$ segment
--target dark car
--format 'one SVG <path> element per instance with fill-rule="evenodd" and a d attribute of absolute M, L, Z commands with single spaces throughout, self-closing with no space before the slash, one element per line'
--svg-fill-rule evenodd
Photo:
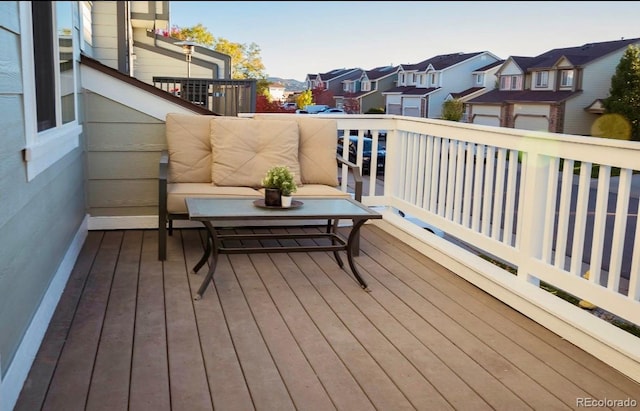
<path fill-rule="evenodd" d="M 370 170 L 372 151 L 372 139 L 368 137 L 363 137 L 363 151 L 362 174 L 370 174 Z M 348 160 L 354 163 L 356 162 L 357 152 L 358 136 L 349 136 Z M 384 170 L 386 153 L 385 147 L 379 144 L 377 154 L 377 174 L 381 174 Z M 339 155 L 343 155 L 343 136 L 338 137 L 337 152 Z"/>

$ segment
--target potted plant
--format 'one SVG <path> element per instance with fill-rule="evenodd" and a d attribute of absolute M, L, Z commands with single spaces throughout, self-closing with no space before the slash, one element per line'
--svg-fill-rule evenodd
<path fill-rule="evenodd" d="M 293 173 L 285 166 L 274 166 L 268 170 L 262 181 L 262 184 L 265 189 L 265 205 L 271 206 L 291 207 L 292 193 L 297 192 L 297 186 L 295 182 Z"/>

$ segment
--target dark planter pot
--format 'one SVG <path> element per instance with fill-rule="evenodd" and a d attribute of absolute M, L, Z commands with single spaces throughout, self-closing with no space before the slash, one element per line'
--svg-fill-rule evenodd
<path fill-rule="evenodd" d="M 265 188 L 265 206 L 281 207 L 281 194 L 279 189 L 273 188 Z"/>

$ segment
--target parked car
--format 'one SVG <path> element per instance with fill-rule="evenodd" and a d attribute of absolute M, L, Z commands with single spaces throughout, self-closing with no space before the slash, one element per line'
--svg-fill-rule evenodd
<path fill-rule="evenodd" d="M 363 137 L 363 151 L 362 174 L 370 174 L 370 170 L 372 151 L 372 139 L 368 137 Z M 357 158 L 357 152 L 358 136 L 349 136 L 348 160 L 355 163 Z M 386 154 L 386 150 L 384 146 L 379 146 L 377 153 L 377 174 L 381 174 L 384 170 Z M 343 155 L 344 137 L 338 136 L 337 151 L 338 155 Z"/>
<path fill-rule="evenodd" d="M 346 114 L 346 113 L 343 109 L 339 108 L 329 108 L 327 109 L 322 111 L 317 114 Z"/>

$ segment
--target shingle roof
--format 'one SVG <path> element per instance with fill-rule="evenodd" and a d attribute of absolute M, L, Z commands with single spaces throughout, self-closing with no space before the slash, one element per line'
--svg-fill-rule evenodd
<path fill-rule="evenodd" d="M 325 73 L 319 73 L 318 75 L 323 81 L 327 81 L 338 77 L 357 69 L 353 68 L 348 69 L 342 68 L 344 69 L 335 69 L 329 72 Z"/>
<path fill-rule="evenodd" d="M 474 72 L 482 72 L 488 70 L 497 66 L 499 66 L 505 62 L 505 60 L 499 60 L 497 61 L 496 61 L 487 65 L 474 70 Z"/>
<path fill-rule="evenodd" d="M 483 53 L 484 52 L 475 52 L 473 53 L 455 53 L 435 56 L 421 62 L 413 64 L 402 65 L 402 68 L 407 71 L 413 70 L 420 71 L 424 71 L 431 64 L 435 70 L 441 70 L 466 60 Z"/>
<path fill-rule="evenodd" d="M 366 71 L 367 78 L 370 80 L 375 80 L 377 79 L 394 73 L 398 71 L 399 66 L 384 66 L 380 67 L 377 67 Z"/>
<path fill-rule="evenodd" d="M 472 87 L 467 89 L 460 92 L 454 92 L 450 93 L 453 98 L 457 99 L 465 97 L 478 91 L 484 89 L 484 87 Z"/>
<path fill-rule="evenodd" d="M 553 67 L 561 57 L 566 57 L 574 66 L 581 66 L 601 57 L 626 47 L 629 45 L 640 42 L 640 38 L 635 38 L 631 39 L 626 39 L 612 41 L 593 43 L 588 43 L 580 46 L 564 48 L 553 49 L 535 57 L 533 62 L 527 67 L 529 70 L 536 69 L 544 69 Z"/>
<path fill-rule="evenodd" d="M 385 91 L 381 94 L 392 93 L 398 93 L 404 95 L 411 95 L 415 96 L 426 95 L 438 89 L 439 88 L 418 88 L 414 86 L 402 86 L 398 87 L 395 87 Z"/>
<path fill-rule="evenodd" d="M 470 100 L 468 101 L 471 103 L 492 103 L 515 102 L 533 102 L 556 103 L 561 102 L 581 92 L 577 91 L 533 91 L 529 90 L 517 91 L 507 91 L 495 89 Z"/>

